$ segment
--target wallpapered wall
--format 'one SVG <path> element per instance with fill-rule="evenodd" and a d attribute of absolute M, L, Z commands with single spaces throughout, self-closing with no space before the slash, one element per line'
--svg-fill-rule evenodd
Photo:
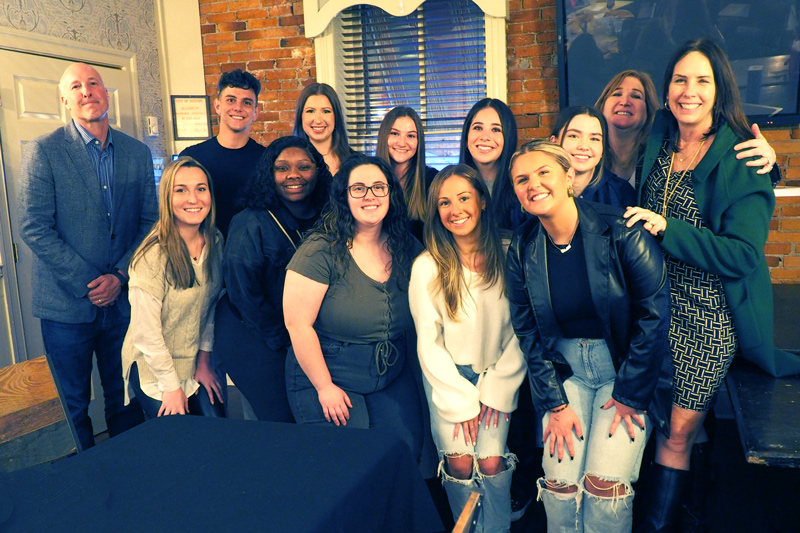
<path fill-rule="evenodd" d="M 163 156 L 165 152 L 163 113 L 157 46 L 157 39 L 154 0 L 15 0 L 0 0 L 0 26 L 38 33 L 71 41 L 76 41 L 111 48 L 136 54 L 138 71 L 140 104 L 142 116 L 157 116 L 159 121 L 159 137 L 146 137 L 143 131 L 142 136 L 155 156 Z"/>

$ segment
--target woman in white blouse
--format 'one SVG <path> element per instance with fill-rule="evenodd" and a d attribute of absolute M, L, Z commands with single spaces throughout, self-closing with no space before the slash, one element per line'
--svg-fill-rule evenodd
<path fill-rule="evenodd" d="M 122 349 L 123 369 L 126 385 L 126 404 L 132 391 L 149 417 L 176 414 L 193 414 L 207 416 L 224 417 L 221 379 L 210 367 L 210 354 L 213 348 L 214 310 L 221 287 L 222 236 L 215 226 L 215 209 L 211 181 L 205 168 L 191 157 L 181 157 L 165 166 L 159 188 L 159 219 L 134 254 L 129 269 L 129 295 L 131 306 L 131 321 Z"/>
<path fill-rule="evenodd" d="M 505 260 L 503 245 L 493 220 L 490 197 L 484 182 L 474 169 L 464 164 L 446 167 L 434 179 L 428 196 L 425 225 L 426 250 L 413 264 L 409 292 L 410 305 L 418 336 L 418 350 L 431 417 L 432 433 L 440 454 L 440 471 L 454 517 L 458 517 L 474 486 L 483 487 L 484 495 L 477 531 L 508 531 L 510 527 L 510 481 L 517 460 L 506 448 L 509 414 L 517 407 L 517 393 L 525 375 L 525 362 L 510 321 L 509 307 L 504 292 L 503 272 Z"/>

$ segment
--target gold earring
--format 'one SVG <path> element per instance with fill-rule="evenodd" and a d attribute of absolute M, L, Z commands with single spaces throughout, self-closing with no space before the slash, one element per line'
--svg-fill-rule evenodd
<path fill-rule="evenodd" d="M 568 192 L 567 190 L 568 196 L 568 197 L 573 198 L 575 196 L 573 187 L 571 185 L 569 186 L 568 187 Z"/>

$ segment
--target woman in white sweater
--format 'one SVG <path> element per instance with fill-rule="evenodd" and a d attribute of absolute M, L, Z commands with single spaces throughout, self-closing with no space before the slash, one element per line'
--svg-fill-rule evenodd
<path fill-rule="evenodd" d="M 134 254 L 130 266 L 129 295 L 131 306 L 131 322 L 122 347 L 123 375 L 125 379 L 126 404 L 132 391 L 149 417 L 176 414 L 194 414 L 206 416 L 224 417 L 221 378 L 211 369 L 210 354 L 213 348 L 214 310 L 221 287 L 222 236 L 215 226 L 215 211 L 211 181 L 205 168 L 191 157 L 182 157 L 165 166 L 159 187 L 159 219 Z"/>
<path fill-rule="evenodd" d="M 477 531 L 508 531 L 510 527 L 510 482 L 516 459 L 506 448 L 509 414 L 516 409 L 517 393 L 525 375 L 525 362 L 512 328 L 503 280 L 504 250 L 492 217 L 490 198 L 486 185 L 474 169 L 465 165 L 445 167 L 434 179 L 428 196 L 425 225 L 426 250 L 413 264 L 409 292 L 410 305 L 418 336 L 418 350 L 431 417 L 432 433 L 440 454 L 440 473 L 455 518 L 466 503 L 473 486 L 481 486 L 485 493 Z"/>

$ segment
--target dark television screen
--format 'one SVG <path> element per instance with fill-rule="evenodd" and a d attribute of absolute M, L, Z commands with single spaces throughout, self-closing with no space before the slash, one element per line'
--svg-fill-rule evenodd
<path fill-rule="evenodd" d="M 650 0 L 557 0 L 558 46 L 561 105 L 593 105 L 610 78 L 621 70 L 633 69 L 647 72 L 652 77 L 662 103 L 664 99 L 661 91 L 665 67 L 673 51 L 684 42 L 703 35 L 715 40 L 726 52 L 732 64 L 746 112 L 751 121 L 764 125 L 800 123 L 798 84 L 800 77 L 800 0 Z"/>

